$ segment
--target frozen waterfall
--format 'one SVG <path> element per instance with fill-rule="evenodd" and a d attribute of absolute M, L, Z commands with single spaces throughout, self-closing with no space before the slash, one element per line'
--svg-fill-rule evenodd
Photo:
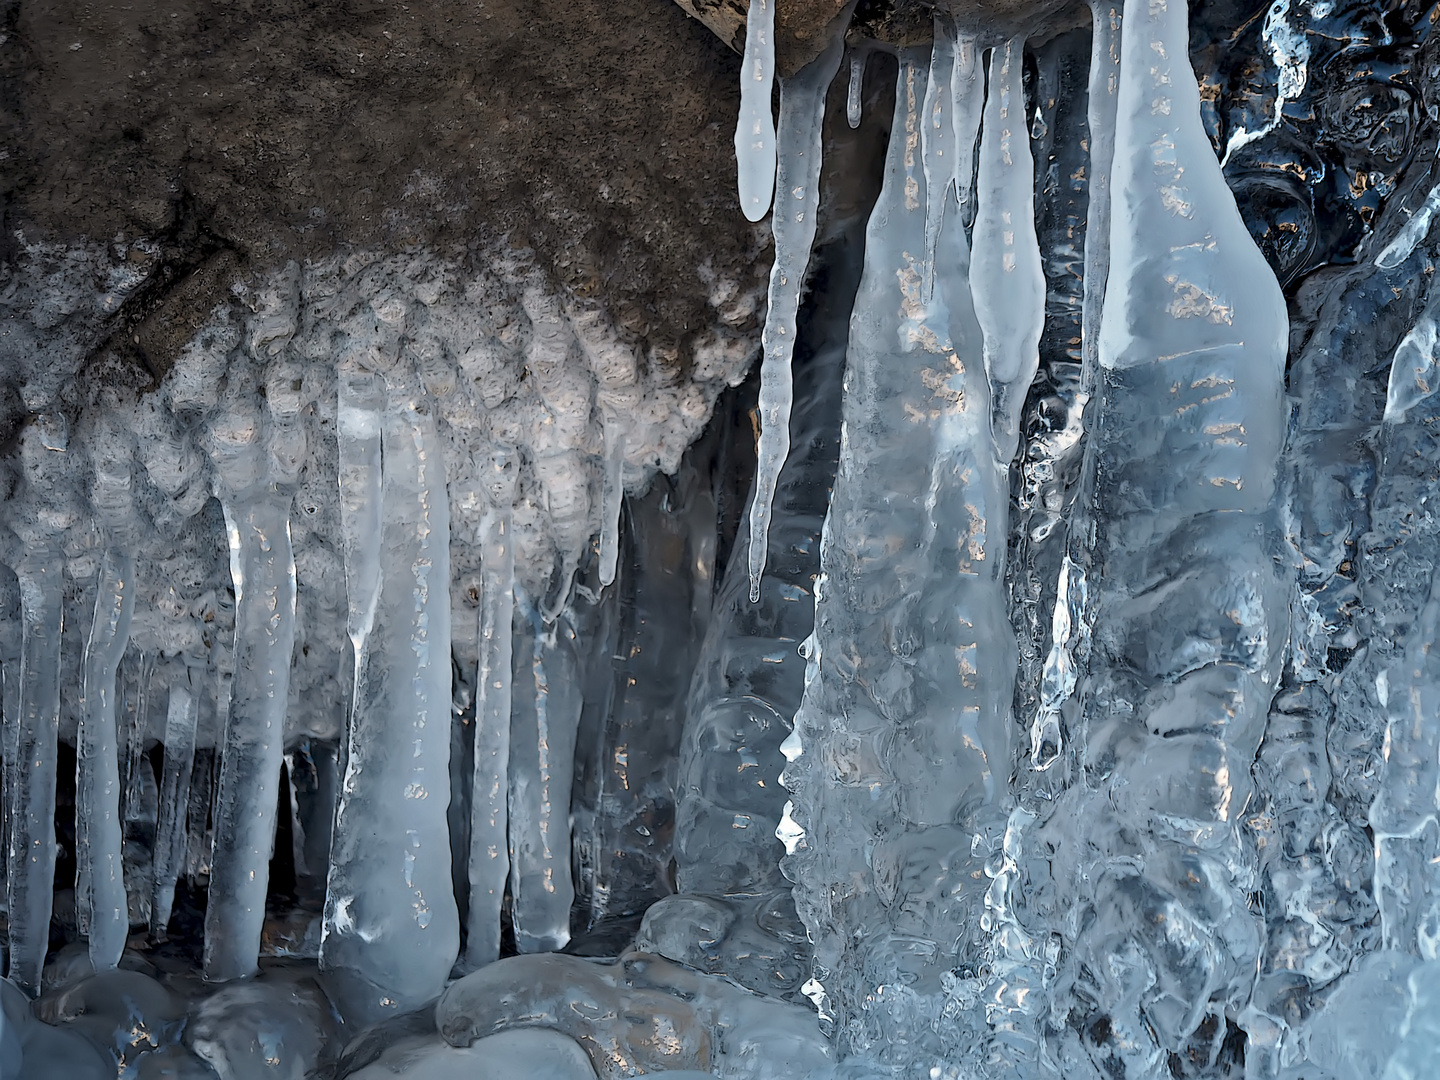
<path fill-rule="evenodd" d="M 747 4 L 730 208 L 764 257 L 738 276 L 709 262 L 696 272 L 706 318 L 676 339 L 642 332 L 657 312 L 606 306 L 606 270 L 555 270 L 509 233 L 450 250 L 359 251 L 245 271 L 150 384 L 69 389 L 29 353 L 0 374 L 19 406 L 0 456 L 0 787 L 6 980 L 0 982 L 0 1080 L 462 1078 L 809 1080 L 1417 1080 L 1437 1074 L 1440 988 L 1440 456 L 1433 141 L 1342 181 L 1364 211 L 1350 230 L 1269 212 L 1299 174 L 1312 195 L 1334 164 L 1281 167 L 1284 126 L 1340 106 L 1300 104 L 1323 41 L 1346 37 L 1333 5 L 1281 1 L 1248 23 L 1264 61 L 1227 85 L 1213 75 L 1214 15 L 1162 0 L 987 13 L 847 7 L 812 41 L 770 0 Z M 16 342 L 120 303 L 144 282 L 21 234 L 0 302 Z M 153 253 L 114 242 L 126 266 Z"/>

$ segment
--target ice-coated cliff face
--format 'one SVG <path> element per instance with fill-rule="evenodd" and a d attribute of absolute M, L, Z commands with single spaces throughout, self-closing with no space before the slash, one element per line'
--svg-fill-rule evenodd
<path fill-rule="evenodd" d="M 514 236 L 461 249 L 397 241 L 194 271 L 207 304 L 186 323 L 168 308 L 175 238 L 61 242 L 18 227 L 0 285 L 0 786 L 6 979 L 0 983 L 0 1080 L 543 1077 L 608 1080 L 655 1074 L 728 1080 L 1416 1080 L 1434 1075 L 1440 1007 L 1440 549 L 1436 374 L 1435 81 L 1425 19 L 1410 10 L 1292 0 L 1249 12 L 1154 0 L 1013 12 L 944 5 L 886 43 L 843 34 L 850 7 L 797 71 L 777 66 L 774 0 L 750 3 L 735 126 L 737 215 L 769 222 L 774 260 L 702 262 L 674 341 L 634 313 L 634 282 L 572 281 Z"/>

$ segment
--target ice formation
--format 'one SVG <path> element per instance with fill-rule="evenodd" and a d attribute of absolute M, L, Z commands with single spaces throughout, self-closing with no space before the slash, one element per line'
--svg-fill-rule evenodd
<path fill-rule="evenodd" d="M 756 221 L 774 204 L 767 312 L 757 344 L 747 332 L 761 284 L 700 272 L 715 318 L 675 351 L 642 351 L 598 301 L 558 288 L 515 247 L 459 256 L 356 252 L 239 279 L 152 388 L 73 388 L 108 319 L 155 271 L 151 244 L 53 248 L 18 237 L 24 279 L 7 283 L 6 377 L 22 410 L 4 465 L 0 654 L 8 982 L 0 983 L 0 1078 L 490 1077 L 896 1080 L 1432 1077 L 1440 1022 L 1440 527 L 1436 523 L 1436 192 L 1415 180 L 1346 267 L 1290 304 L 1229 184 L 1305 90 L 1323 4 L 1274 3 L 1258 32 L 1276 69 L 1262 128 L 1215 121 L 1192 66 L 1187 7 L 1172 0 L 1093 1 L 1089 27 L 1036 39 L 933 12 L 934 42 L 898 48 L 893 102 L 864 71 L 878 44 L 836 38 L 782 85 L 773 125 L 774 3 L 751 2 L 736 141 L 741 209 Z M 878 191 L 821 157 L 884 144 Z M 713 407 L 762 355 L 754 413 L 738 392 L 707 430 Z"/>

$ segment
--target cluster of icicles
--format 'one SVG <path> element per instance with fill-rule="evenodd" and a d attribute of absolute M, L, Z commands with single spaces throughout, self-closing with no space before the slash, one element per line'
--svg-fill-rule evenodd
<path fill-rule="evenodd" d="M 1094 10 L 1082 349 L 1088 402 L 1084 470 L 1069 527 L 1039 706 L 1020 750 L 1012 707 L 1017 660 L 1005 589 L 1009 478 L 1046 313 L 1019 36 L 990 48 L 938 16 L 933 49 L 901 52 L 891 139 L 849 330 L 839 462 L 821 540 L 802 701 L 780 749 L 789 796 L 776 833 L 814 963 L 803 989 L 819 1015 L 765 995 L 737 969 L 706 975 L 682 964 L 686 935 L 720 941 L 737 915 L 784 934 L 784 904 L 765 907 L 733 881 L 723 902 L 681 896 L 652 907 L 635 948 L 611 964 L 552 954 L 568 937 L 566 755 L 550 756 L 546 732 L 580 707 L 565 620 L 537 621 L 531 658 L 515 657 L 514 461 L 497 454 L 480 486 L 482 574 L 465 956 L 447 830 L 452 687 L 449 543 L 451 500 L 428 394 L 412 370 L 345 368 L 338 373 L 338 464 L 353 691 L 328 871 L 319 964 L 348 1008 L 368 1020 L 435 1005 L 434 1032 L 400 1040 L 364 1074 L 438 1078 L 486 1064 L 465 1049 L 519 1027 L 552 1028 L 577 1042 L 505 1049 L 507 1062 L 545 1058 L 554 1077 L 705 1076 L 750 1079 L 1166 1076 L 1216 1065 L 1231 1026 L 1244 1031 L 1253 1076 L 1292 1075 L 1310 1036 L 1307 1019 L 1253 990 L 1267 926 L 1246 901 L 1259 859 L 1243 816 L 1290 636 L 1293 577 L 1279 514 L 1287 317 L 1280 289 L 1245 228 L 1201 126 L 1183 3 L 1137 0 Z M 204 944 L 206 979 L 226 983 L 254 973 L 262 929 L 297 598 L 287 505 L 273 482 L 285 435 L 258 446 L 252 423 L 210 432 L 236 596 L 235 667 L 220 775 Z M 763 342 L 759 463 L 746 550 L 751 601 L 762 595 L 772 511 L 789 450 L 796 318 L 816 230 L 824 101 L 842 58 L 842 40 L 781 85 L 778 135 L 772 127 L 773 0 L 752 0 L 737 148 L 742 208 L 756 221 L 774 204 L 775 256 Z M 39 548 L 18 565 L 24 631 L 15 706 L 6 705 L 11 980 L 35 993 L 45 964 L 54 862 L 54 768 L 30 767 L 59 716 L 60 562 Z M 97 970 L 119 963 L 128 929 L 120 850 L 114 684 L 133 608 L 134 556 L 106 554 L 84 664 L 80 797 L 82 921 Z M 1393 772 L 1374 811 L 1381 886 L 1417 861 L 1404 848 L 1433 823 L 1435 757 L 1428 658 L 1437 620 L 1433 602 L 1408 655 L 1409 687 L 1391 686 Z M 1386 1080 L 1424 1076 L 1426 1040 L 1440 1018 L 1432 881 L 1388 889 L 1380 906 L 1388 948 L 1422 956 Z M 177 684 L 169 697 L 163 789 L 177 788 L 197 723 L 194 695 Z M 623 440 L 608 423 L 600 571 L 614 579 Z M 675 849 L 701 850 L 742 826 L 680 807 Z M 157 879 L 173 887 L 182 839 L 173 820 L 156 841 Z M 537 733 L 534 760 L 509 760 L 520 709 Z M 520 956 L 497 961 L 506 890 Z M 520 845 L 506 814 L 520 803 L 540 826 Z M 851 64 L 851 124 L 858 122 L 860 64 Z M 737 959 L 768 954 L 748 938 Z"/>

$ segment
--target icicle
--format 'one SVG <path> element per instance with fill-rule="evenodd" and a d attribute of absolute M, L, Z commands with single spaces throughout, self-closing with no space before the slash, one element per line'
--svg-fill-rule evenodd
<path fill-rule="evenodd" d="M 459 949 L 459 925 L 453 891 L 447 820 L 452 689 L 449 572 L 449 510 L 443 461 L 432 412 L 406 386 L 392 383 L 379 428 L 383 461 L 378 536 L 362 529 L 374 530 L 374 396 L 360 393 L 348 399 L 350 431 L 344 444 L 346 551 L 357 556 L 357 573 L 378 550 L 378 598 L 371 600 L 372 582 L 356 582 L 350 625 L 359 643 L 345 773 L 332 843 L 321 951 L 321 966 L 354 979 L 349 991 L 378 1013 L 410 1010 L 433 998 L 443 986 Z M 373 607 L 373 624 L 366 628 L 366 610 Z"/>
<path fill-rule="evenodd" d="M 1428 233 L 1435 214 L 1440 208 L 1440 185 L 1436 185 L 1429 193 L 1420 207 L 1375 260 L 1375 265 L 1382 269 L 1394 269 L 1404 262 Z"/>
<path fill-rule="evenodd" d="M 164 762 L 161 782 L 154 862 L 154 887 L 151 908 L 151 937 L 163 940 L 173 907 L 175 887 L 184 864 L 187 838 L 186 824 L 194 762 L 198 712 L 198 703 L 189 686 L 188 671 L 185 685 L 175 682 L 170 686 L 164 737 Z"/>
<path fill-rule="evenodd" d="M 570 940 L 569 919 L 575 893 L 571 876 L 569 809 L 575 748 L 582 698 L 572 627 L 563 615 L 547 627 L 541 614 L 521 593 L 517 597 L 523 613 L 515 638 L 509 770 L 509 838 L 511 865 L 512 918 L 519 952 L 559 950 Z"/>
<path fill-rule="evenodd" d="M 936 248 L 944 216 L 951 201 L 950 193 L 959 169 L 956 147 L 954 80 L 957 58 L 957 39 L 954 22 L 947 16 L 936 14 L 933 19 L 934 37 L 920 132 L 921 154 L 926 178 L 927 200 L 922 299 L 929 303 L 934 285 Z"/>
<path fill-rule="evenodd" d="M 1119 85 L 1121 5 L 1109 0 L 1091 0 L 1092 40 L 1087 112 L 1090 152 L 1087 214 L 1084 251 L 1082 330 L 1082 358 L 1085 386 L 1091 387 L 1097 368 L 1099 330 L 1109 266 L 1109 246 L 1111 211 L 1111 170 L 1115 147 L 1116 104 Z"/>
<path fill-rule="evenodd" d="M 920 297 L 928 192 L 917 156 L 928 57 L 913 50 L 902 53 L 884 185 L 865 236 L 865 271 L 851 318 L 840 462 L 823 534 L 813 636 L 795 735 L 803 747 L 781 776 L 794 798 L 780 835 L 792 852 L 782 863 L 815 947 L 815 979 L 803 989 L 834 1019 L 843 1052 L 880 1071 L 918 1075 L 942 1060 L 958 1074 L 988 1058 L 1026 1076 L 1037 985 L 1011 956 L 1032 947 L 1004 910 L 1005 779 L 1009 771 L 1015 642 L 1007 616 L 1004 565 L 1009 487 L 991 437 L 980 331 L 970 307 L 964 234 L 957 217 L 941 228 L 936 294 L 928 305 Z M 977 925 L 1013 944 L 997 945 L 956 928 Z M 964 998 L 991 1006 L 965 1009 Z"/>
<path fill-rule="evenodd" d="M 607 414 L 604 425 L 604 469 L 602 495 L 599 580 L 602 587 L 614 583 L 618 556 L 620 521 L 624 493 L 623 470 L 625 451 L 625 432 L 619 417 Z"/>
<path fill-rule="evenodd" d="M 128 936 L 129 921 L 122 860 L 123 842 L 116 718 L 116 674 L 128 641 L 135 589 L 133 555 L 111 548 L 104 554 L 98 580 L 94 616 L 82 663 L 83 695 L 78 739 L 77 814 L 77 901 L 89 940 L 89 955 L 96 972 L 117 966 Z"/>
<path fill-rule="evenodd" d="M 984 360 L 992 394 L 992 423 L 999 460 L 1008 464 L 1018 447 L 1020 416 L 1025 397 L 1038 366 L 1038 347 L 1044 321 L 1045 281 L 1035 226 L 1034 177 L 1023 85 L 1023 37 L 1014 37 L 993 51 L 980 152 L 978 179 L 978 212 L 974 228 L 971 285 L 977 315 L 985 339 Z"/>
<path fill-rule="evenodd" d="M 970 206 L 973 196 L 976 140 L 979 133 L 984 100 L 985 85 L 980 59 L 980 51 L 974 35 L 958 33 L 955 44 L 955 55 L 952 79 L 952 117 L 955 135 L 955 185 L 962 218 Z"/>
<path fill-rule="evenodd" d="M 851 53 L 849 68 L 849 78 L 847 92 L 847 121 L 850 129 L 858 129 L 863 115 L 863 88 L 868 52 L 863 50 L 856 50 Z"/>
<path fill-rule="evenodd" d="M 775 71 L 774 36 L 774 0 L 749 0 L 745 48 L 742 64 L 741 105 L 734 141 L 737 158 L 739 198 L 742 210 L 749 221 L 760 221 L 770 209 L 776 172 L 776 138 L 771 109 L 772 88 Z"/>
<path fill-rule="evenodd" d="M 27 553 L 15 569 L 20 585 L 22 629 L 14 782 L 8 793 L 10 807 L 9 866 L 9 978 L 32 996 L 40 992 L 41 974 L 48 949 L 56 852 L 54 829 L 57 749 L 60 703 L 61 636 L 63 621 L 63 560 L 58 552 L 42 550 Z"/>
<path fill-rule="evenodd" d="M 131 672 L 132 683 L 129 688 L 124 715 L 124 738 L 125 756 L 122 777 L 121 818 L 126 823 L 134 820 L 143 796 L 142 762 L 149 718 L 151 682 L 154 676 L 155 660 L 154 653 L 142 650 L 134 660 Z"/>
<path fill-rule="evenodd" d="M 781 80 L 779 195 L 774 218 L 775 258 L 769 281 L 769 307 L 762 335 L 763 355 L 759 401 L 760 435 L 756 468 L 756 484 L 749 515 L 749 570 L 751 602 L 757 602 L 768 551 L 768 532 L 776 484 L 789 449 L 789 421 L 793 398 L 791 364 L 795 343 L 796 321 L 814 237 L 816 233 L 825 97 L 840 63 L 844 38 L 838 34 L 823 53 L 793 77 Z"/>
<path fill-rule="evenodd" d="M 216 824 L 205 926 L 204 969 L 207 981 L 227 981 L 255 971 L 263 926 L 283 754 L 283 732 L 295 631 L 296 578 L 289 523 L 290 495 L 262 489 L 237 496 L 227 493 L 221 498 L 229 538 L 231 573 L 235 597 L 235 671 L 214 816 Z"/>
<path fill-rule="evenodd" d="M 497 454 L 492 460 L 489 488 L 490 506 L 483 519 L 481 540 L 482 582 L 479 634 L 480 650 L 475 717 L 474 755 L 468 876 L 470 886 L 465 967 L 474 971 L 499 957 L 503 898 L 510 871 L 510 855 L 507 841 L 515 568 L 511 504 L 515 494 L 516 464 L 512 454 Z"/>

